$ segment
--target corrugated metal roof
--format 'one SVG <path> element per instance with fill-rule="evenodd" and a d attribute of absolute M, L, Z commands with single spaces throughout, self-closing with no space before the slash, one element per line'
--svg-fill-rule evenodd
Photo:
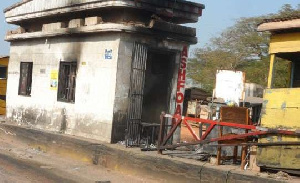
<path fill-rule="evenodd" d="M 280 22 L 293 20 L 298 19 L 300 19 L 300 14 L 298 15 L 297 15 L 286 17 L 281 17 L 269 19 L 265 19 L 259 24 L 274 22 Z"/>

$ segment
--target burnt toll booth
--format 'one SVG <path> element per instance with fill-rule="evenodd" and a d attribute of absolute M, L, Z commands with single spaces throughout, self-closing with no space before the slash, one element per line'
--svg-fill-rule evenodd
<path fill-rule="evenodd" d="M 8 73 L 9 80 L 7 87 L 7 119 L 13 123 L 39 129 L 57 132 L 114 143 L 127 138 L 133 145 L 138 143 L 141 123 L 158 124 L 161 111 L 172 113 L 181 113 L 184 96 L 184 88 L 188 50 L 189 45 L 197 43 L 196 29 L 181 25 L 187 23 L 196 23 L 202 14 L 204 5 L 181 0 L 58 0 L 23 0 L 4 10 L 6 21 L 11 24 L 18 25 L 17 29 L 8 32 L 5 39 L 11 43 Z"/>

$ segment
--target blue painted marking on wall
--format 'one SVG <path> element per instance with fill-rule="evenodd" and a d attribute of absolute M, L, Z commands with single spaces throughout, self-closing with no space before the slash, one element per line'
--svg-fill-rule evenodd
<path fill-rule="evenodd" d="M 105 49 L 105 59 L 107 60 L 111 60 L 112 58 L 112 51 L 113 53 L 112 49 Z"/>

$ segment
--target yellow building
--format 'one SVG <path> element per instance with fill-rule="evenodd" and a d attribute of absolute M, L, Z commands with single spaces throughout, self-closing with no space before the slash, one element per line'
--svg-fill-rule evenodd
<path fill-rule="evenodd" d="M 265 20 L 258 28 L 258 31 L 270 31 L 271 35 L 269 52 L 270 56 L 270 68 L 268 80 L 268 87 L 264 92 L 264 101 L 262 113 L 261 123 L 263 127 L 279 129 L 286 129 L 295 131 L 300 129 L 300 51 L 300 16 L 291 18 Z M 258 150 L 258 165 L 268 167 L 275 169 L 287 169 L 298 172 L 300 171 L 300 146 L 270 146 L 266 147 L 260 147 Z M 274 76 L 274 69 L 278 60 L 277 58 L 282 58 L 290 61 L 290 67 L 289 71 L 290 75 L 289 88 L 273 88 Z M 276 136 L 260 139 L 261 142 L 277 142 L 290 141 L 288 142 L 300 141 L 300 138 L 277 135 Z"/>
<path fill-rule="evenodd" d="M 6 97 L 7 79 L 7 70 L 9 59 L 9 57 L 7 56 L 0 56 L 0 115 L 5 115 L 6 113 Z"/>

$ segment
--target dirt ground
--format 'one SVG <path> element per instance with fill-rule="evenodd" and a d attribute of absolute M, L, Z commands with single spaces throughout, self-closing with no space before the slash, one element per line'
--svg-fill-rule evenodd
<path fill-rule="evenodd" d="M 194 142 L 196 141 L 193 137 L 188 129 L 185 125 L 182 125 L 181 128 L 181 137 L 180 141 L 183 142 Z M 194 132 L 199 136 L 199 125 L 195 125 L 195 123 L 190 123 Z"/>
<path fill-rule="evenodd" d="M 20 140 L 21 136 L 13 132 L 20 133 L 20 131 L 7 131 L 5 126 L 0 126 L 0 183 L 29 182 L 46 182 L 92 182 L 96 183 L 121 182 L 148 182 L 170 182 L 169 179 L 160 180 L 157 176 L 144 177 L 144 174 L 139 174 L 139 176 L 132 174 L 128 175 L 115 170 L 113 166 L 110 167 L 111 169 L 106 168 L 100 165 L 94 165 L 90 162 L 77 161 L 65 156 L 60 156 L 49 151 L 45 152 L 40 147 L 33 148 L 27 144 Z M 127 148 L 118 144 L 106 144 L 105 147 L 113 149 L 115 153 L 121 151 L 131 155 L 135 158 L 140 159 L 135 165 L 140 169 L 147 168 L 147 173 L 151 174 L 151 168 L 159 169 L 161 167 L 154 163 L 145 165 L 143 160 L 151 157 L 155 163 L 158 159 L 161 161 L 174 161 L 173 165 L 182 165 L 188 164 L 192 166 L 198 166 L 200 171 L 204 166 L 206 170 L 220 172 L 231 172 L 232 175 L 238 175 L 239 177 L 256 175 L 255 176 L 263 178 L 271 178 L 270 181 L 275 180 L 287 181 L 292 183 L 299 182 L 299 178 L 290 176 L 286 174 L 272 174 L 247 171 L 242 171 L 238 165 L 234 166 L 230 165 L 217 166 L 208 162 L 204 162 L 190 159 L 175 157 L 176 151 L 169 152 L 164 150 L 164 155 L 160 155 L 153 151 L 140 152 L 142 151 L 138 148 Z M 167 169 L 172 171 L 172 166 Z M 34 138 L 42 138 L 41 133 L 40 136 Z M 97 143 L 93 141 L 88 141 L 91 143 Z M 180 150 L 178 153 L 183 154 Z M 134 160 L 129 158 L 129 160 L 135 161 Z M 75 137 L 79 140 L 81 138 Z M 129 163 L 135 164 L 130 161 Z"/>
<path fill-rule="evenodd" d="M 38 149 L 33 149 L 26 145 L 14 139 L 15 134 L 6 131 L 0 128 L 0 183 L 30 183 L 73 182 L 90 182 L 105 183 L 110 182 L 114 183 L 125 182 L 135 183 L 146 182 L 161 182 L 158 180 L 151 180 L 140 177 L 125 175 L 115 171 L 87 163 L 81 162 L 77 162 L 73 160 L 64 158 L 54 154 L 46 153 Z"/>

